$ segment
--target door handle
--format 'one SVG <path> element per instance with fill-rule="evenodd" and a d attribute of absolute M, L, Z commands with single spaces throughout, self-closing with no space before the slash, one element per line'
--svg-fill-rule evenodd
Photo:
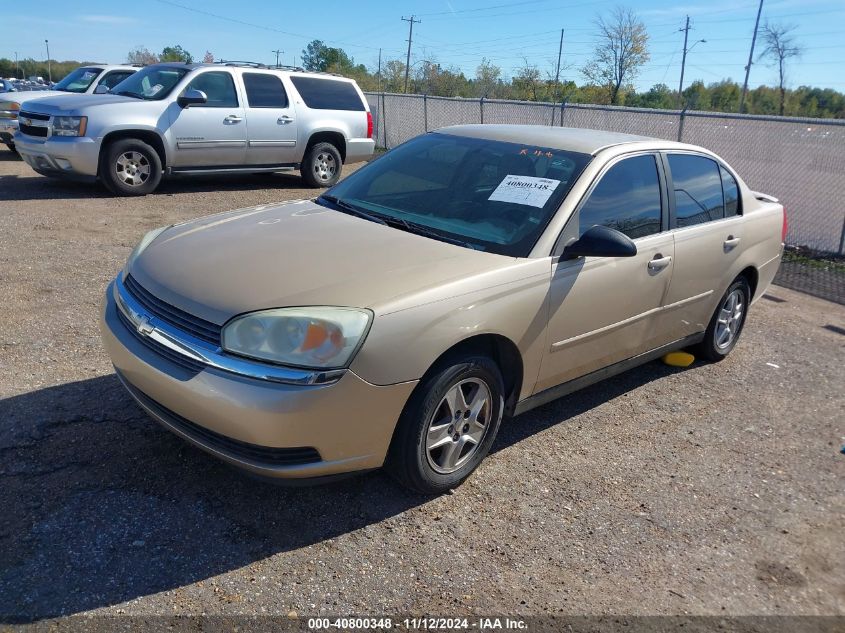
<path fill-rule="evenodd" d="M 224 124 L 233 124 L 241 122 L 244 118 L 234 115 L 230 115 L 226 117 L 225 117 L 223 121 Z"/>
<path fill-rule="evenodd" d="M 293 118 L 290 117 L 286 115 L 280 117 L 276 120 L 278 125 L 283 125 L 288 124 L 293 122 Z"/>
<path fill-rule="evenodd" d="M 734 235 L 729 235 L 727 239 L 725 240 L 723 244 L 726 250 L 730 250 L 740 243 L 741 238 L 732 236 Z"/>
<path fill-rule="evenodd" d="M 653 259 L 649 261 L 647 266 L 649 270 L 656 271 L 661 270 L 665 268 L 670 264 L 672 259 L 671 256 L 663 256 L 660 254 L 656 254 Z"/>

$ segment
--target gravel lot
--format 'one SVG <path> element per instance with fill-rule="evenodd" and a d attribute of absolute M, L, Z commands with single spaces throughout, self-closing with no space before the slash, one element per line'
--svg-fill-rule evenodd
<path fill-rule="evenodd" d="M 0 154 L 0 622 L 93 611 L 111 614 L 436 614 L 845 614 L 845 454 L 845 393 L 845 307 L 777 287 L 753 307 L 743 339 L 730 359 L 718 365 L 697 363 L 683 371 L 655 362 L 505 423 L 492 455 L 462 488 L 436 499 L 411 496 L 379 472 L 316 488 L 283 488 L 255 481 L 188 446 L 149 420 L 121 388 L 100 345 L 96 316 L 102 292 L 144 232 L 153 227 L 231 208 L 313 195 L 293 175 L 167 182 L 158 194 L 141 199 L 113 199 L 97 188 L 43 179 L 5 150 Z"/>

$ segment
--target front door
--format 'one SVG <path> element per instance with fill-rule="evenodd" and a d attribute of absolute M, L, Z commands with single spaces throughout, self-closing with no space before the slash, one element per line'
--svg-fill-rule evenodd
<path fill-rule="evenodd" d="M 247 104 L 247 120 L 248 138 L 247 161 L 250 165 L 267 166 L 285 164 L 294 164 L 297 160 L 297 125 L 294 107 L 287 94 L 279 75 L 270 72 L 250 71 L 242 74 Z"/>
<path fill-rule="evenodd" d="M 672 235 L 668 231 L 668 210 L 656 155 L 646 153 L 623 158 L 608 167 L 564 228 L 564 239 L 578 237 L 592 226 L 602 225 L 622 231 L 636 242 L 638 255 L 632 257 L 590 257 L 559 261 L 553 257 L 547 347 L 535 392 L 541 391 L 657 347 L 667 342 L 656 326 L 657 318 L 664 301 L 673 272 L 674 244 Z"/>
<path fill-rule="evenodd" d="M 181 108 L 174 102 L 169 109 L 171 120 L 171 134 L 174 139 L 176 148 L 172 163 L 176 168 L 207 167 L 243 167 L 246 158 L 247 132 L 244 109 L 239 100 L 233 76 L 228 70 L 200 72 L 184 90 L 193 89 L 203 92 L 207 97 L 207 103 Z"/>

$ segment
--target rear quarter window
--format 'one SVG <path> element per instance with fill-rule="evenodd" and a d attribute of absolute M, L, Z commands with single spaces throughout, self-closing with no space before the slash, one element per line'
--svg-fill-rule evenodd
<path fill-rule="evenodd" d="M 306 106 L 312 109 L 323 109 L 357 111 L 365 112 L 365 107 L 355 87 L 351 82 L 311 77 L 291 76 L 291 80 L 304 101 Z"/>

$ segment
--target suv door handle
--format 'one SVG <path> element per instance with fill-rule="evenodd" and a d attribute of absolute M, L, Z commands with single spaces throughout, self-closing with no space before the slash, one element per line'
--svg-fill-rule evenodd
<path fill-rule="evenodd" d="M 665 256 L 665 257 L 658 253 L 654 257 L 653 259 L 649 261 L 647 266 L 649 270 L 656 271 L 661 270 L 665 268 L 670 264 L 672 259 L 671 256 Z"/>
<path fill-rule="evenodd" d="M 294 119 L 289 116 L 285 115 L 280 117 L 276 120 L 278 125 L 283 125 L 287 124 L 292 123 Z"/>
<path fill-rule="evenodd" d="M 225 117 L 223 121 L 224 124 L 233 124 L 241 122 L 244 118 L 234 115 L 230 115 L 226 117 Z"/>
<path fill-rule="evenodd" d="M 741 238 L 732 236 L 734 235 L 729 235 L 727 239 L 725 240 L 723 244 L 726 250 L 730 250 L 740 243 Z"/>

